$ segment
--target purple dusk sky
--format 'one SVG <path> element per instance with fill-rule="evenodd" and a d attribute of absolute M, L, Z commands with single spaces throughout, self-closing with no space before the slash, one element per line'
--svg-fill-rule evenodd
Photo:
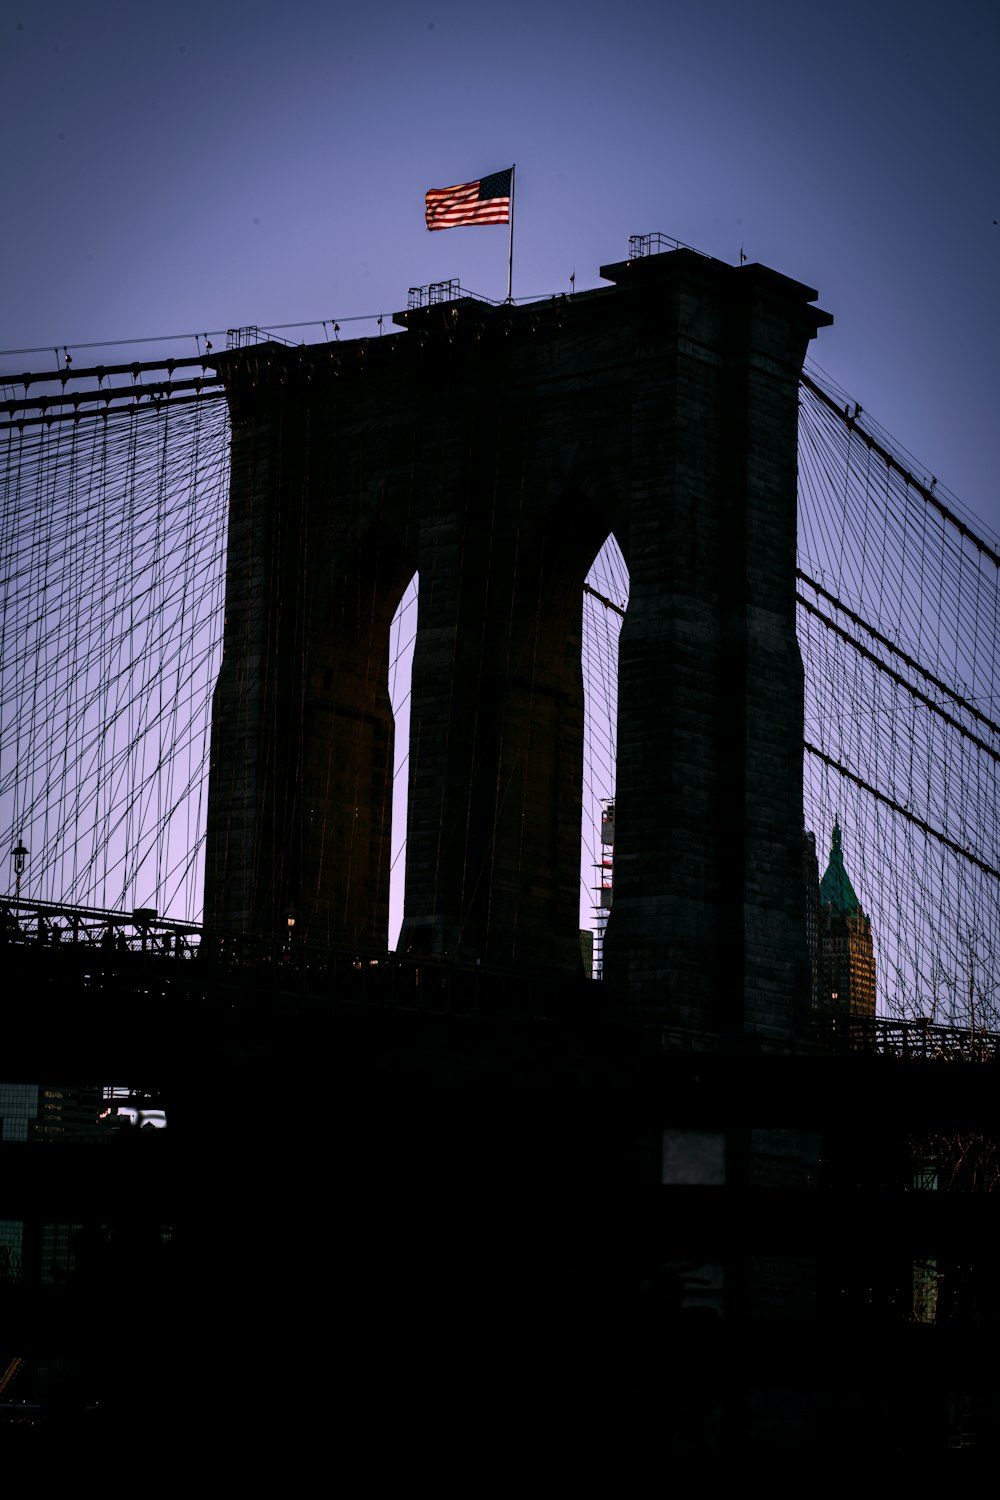
<path fill-rule="evenodd" d="M 423 192 L 517 164 L 513 295 L 521 300 L 599 285 L 599 265 L 626 258 L 629 234 L 660 231 L 726 261 L 757 260 L 814 287 L 836 323 L 813 344 L 814 360 L 976 517 L 1000 530 L 996 356 L 1000 326 L 996 60 L 1000 52 L 1000 11 L 985 0 L 809 6 L 781 0 L 708 0 L 699 6 L 649 0 L 567 6 L 372 3 L 358 6 L 290 0 L 278 5 L 182 0 L 157 8 L 110 0 L 99 7 L 3 0 L 0 10 L 0 85 L 6 122 L 1 349 L 0 374 L 53 366 L 52 347 L 314 321 L 287 336 L 316 341 L 334 318 L 346 337 L 377 333 L 375 318 L 405 307 L 408 286 L 456 276 L 466 288 L 498 299 L 506 293 L 507 229 L 492 227 L 426 232 Z M 190 336 L 168 352 L 197 353 Z"/>

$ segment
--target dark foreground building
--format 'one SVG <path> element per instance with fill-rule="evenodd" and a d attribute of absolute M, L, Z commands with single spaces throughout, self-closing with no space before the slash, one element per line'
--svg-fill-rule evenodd
<path fill-rule="evenodd" d="M 3 1396 L 10 1440 L 111 1457 L 138 1439 L 164 1472 L 207 1453 L 243 1477 L 267 1462 L 377 1464 L 380 1472 L 478 1474 L 540 1454 L 566 1471 L 678 1450 L 737 1455 L 805 1452 L 862 1456 L 878 1429 L 882 1451 L 900 1455 L 991 1444 L 996 1428 L 997 1240 L 995 1123 L 996 1063 L 964 1055 L 942 1028 L 898 1030 L 895 1045 L 832 1052 L 826 1045 L 679 1047 L 658 1024 L 609 1016 L 601 984 L 520 978 L 472 966 L 314 950 L 291 960 L 280 945 L 247 940 L 238 951 L 205 937 L 190 957 L 7 946 L 6 972 L 33 985 L 38 1004 L 9 1029 L 5 1058 L 20 1073 L 42 1056 L 161 1079 L 167 1129 L 115 1133 L 97 1145 L 2 1143 L 4 1221 L 20 1221 L 39 1260 L 0 1280 L 4 1371 L 22 1360 Z"/>

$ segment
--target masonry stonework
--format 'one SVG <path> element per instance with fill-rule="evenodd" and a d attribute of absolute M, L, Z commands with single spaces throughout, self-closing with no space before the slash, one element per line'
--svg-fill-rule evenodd
<path fill-rule="evenodd" d="M 602 268 L 608 288 L 521 307 L 493 307 L 468 299 L 397 315 L 406 331 L 381 340 L 235 351 L 220 361 L 234 422 L 226 633 L 213 730 L 205 920 L 219 928 L 283 931 L 290 912 L 307 941 L 383 948 L 387 942 L 393 724 L 387 689 L 390 620 L 411 576 L 419 572 L 419 610 L 412 679 L 406 891 L 401 946 L 417 952 L 557 975 L 579 972 L 579 857 L 584 707 L 580 660 L 582 583 L 598 550 L 613 531 L 630 567 L 630 599 L 620 644 L 615 902 L 604 944 L 607 997 L 618 1006 L 648 1010 L 684 1033 L 793 1035 L 808 1012 L 809 985 L 802 912 L 802 671 L 794 633 L 797 383 L 808 342 L 827 321 L 810 289 L 760 266 L 733 267 L 682 250 Z"/>

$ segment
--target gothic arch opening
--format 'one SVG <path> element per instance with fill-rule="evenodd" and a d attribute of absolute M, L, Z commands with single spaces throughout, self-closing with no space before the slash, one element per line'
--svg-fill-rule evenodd
<path fill-rule="evenodd" d="M 406 500 L 377 482 L 336 506 L 320 467 L 304 482 L 294 469 L 262 501 L 253 486 L 253 467 L 234 462 L 232 485 L 240 527 L 230 526 L 225 646 L 215 700 L 206 876 L 206 921 L 222 929 L 283 933 L 293 928 L 302 942 L 384 949 L 388 934 L 394 722 L 388 687 L 391 622 L 414 568 L 400 516 Z"/>
<path fill-rule="evenodd" d="M 592 976 L 600 979 L 603 974 L 603 941 L 613 898 L 615 803 L 617 778 L 618 684 L 618 643 L 629 595 L 629 569 L 616 537 L 610 533 L 588 571 L 583 594 L 582 662 L 585 702 L 583 779 L 581 828 L 580 926 L 586 959 L 587 933 L 591 934 Z"/>
<path fill-rule="evenodd" d="M 580 972 L 580 841 L 585 699 L 582 665 L 583 582 L 609 528 L 609 514 L 589 486 L 562 475 L 553 477 L 540 494 L 527 491 L 504 527 L 463 531 L 455 575 L 421 572 L 420 625 L 413 656 L 411 750 L 405 911 L 399 944 L 406 951 L 450 956 L 491 966 L 530 965 L 565 973 Z"/>
<path fill-rule="evenodd" d="M 402 923 L 405 876 L 409 762 L 409 737 L 413 655 L 416 637 L 419 589 L 419 574 L 415 572 L 403 592 L 390 626 L 388 689 L 395 725 L 392 785 L 390 894 L 389 899 L 389 949 L 396 949 Z"/>

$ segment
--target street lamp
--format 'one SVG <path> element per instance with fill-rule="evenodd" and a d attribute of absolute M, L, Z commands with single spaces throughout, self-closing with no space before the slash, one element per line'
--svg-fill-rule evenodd
<path fill-rule="evenodd" d="M 12 853 L 15 877 L 15 901 L 19 901 L 21 881 L 29 851 L 23 844 L 23 833 Z"/>

